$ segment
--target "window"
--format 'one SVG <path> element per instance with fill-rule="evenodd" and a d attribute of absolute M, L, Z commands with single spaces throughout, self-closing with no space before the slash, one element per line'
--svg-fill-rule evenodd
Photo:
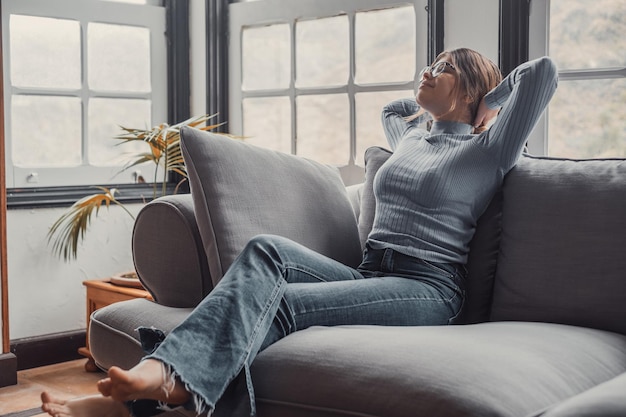
<path fill-rule="evenodd" d="M 135 179 L 131 173 L 117 175 L 127 160 L 128 146 L 118 147 L 114 137 L 121 133 L 120 127 L 148 127 L 165 120 L 167 113 L 167 99 L 165 23 L 165 9 L 148 0 L 2 0 L 2 30 L 4 73 L 7 187 L 14 188 L 132 183 Z"/>
<path fill-rule="evenodd" d="M 555 60 L 559 69 L 559 87 L 548 109 L 547 118 L 533 138 L 534 152 L 560 157 L 578 158 L 609 157 L 626 157 L 626 3 L 622 0 L 600 0 L 593 3 L 593 8 L 586 0 L 534 0 L 531 4 L 530 56 L 535 57 L 548 54 Z"/>
<path fill-rule="evenodd" d="M 264 0 L 230 4 L 230 112 L 229 131 L 247 136 L 250 143 L 305 157 L 340 167 L 346 181 L 349 172 L 358 172 L 363 163 L 364 150 L 373 145 L 387 146 L 380 122 L 380 113 L 383 106 L 395 98 L 414 96 L 413 83 L 417 71 L 427 63 L 427 16 L 425 0 L 403 2 L 384 0 L 373 1 L 321 0 Z"/>

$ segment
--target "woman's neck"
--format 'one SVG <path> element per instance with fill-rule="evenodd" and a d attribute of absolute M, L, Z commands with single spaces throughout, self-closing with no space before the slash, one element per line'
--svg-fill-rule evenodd
<path fill-rule="evenodd" d="M 471 134 L 473 131 L 473 126 L 468 123 L 458 121 L 438 120 L 434 120 L 432 126 L 430 130 L 430 134 L 439 134 L 443 133 L 450 134 Z"/>
<path fill-rule="evenodd" d="M 447 112 L 437 115 L 432 115 L 434 121 L 438 121 L 453 122 L 465 124 L 473 124 L 472 116 L 469 104 L 464 100 L 460 97 L 459 97 L 451 103 L 450 108 Z"/>
<path fill-rule="evenodd" d="M 465 106 L 458 107 L 442 115 L 437 116 L 433 116 L 433 121 L 452 122 L 466 124 L 472 124 L 471 115 L 468 108 Z"/>

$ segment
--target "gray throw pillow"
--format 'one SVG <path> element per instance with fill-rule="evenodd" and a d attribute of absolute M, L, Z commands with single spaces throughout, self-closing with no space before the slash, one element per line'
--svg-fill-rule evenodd
<path fill-rule="evenodd" d="M 506 176 L 503 188 L 503 231 L 499 256 L 491 320 L 543 321 L 597 328 L 626 334 L 626 304 L 624 296 L 626 292 L 626 159 L 590 160 L 575 160 L 527 157 L 522 157 L 514 169 Z"/>
<path fill-rule="evenodd" d="M 338 169 L 303 158 L 261 148 L 222 136 L 192 128 L 182 128 L 181 133 L 181 146 L 188 173 L 196 218 L 208 260 L 210 273 L 214 283 L 218 282 L 249 240 L 258 234 L 274 234 L 289 238 L 322 254 L 354 267 L 360 263 L 362 256 L 359 244 L 357 222 Z"/>
<path fill-rule="evenodd" d="M 375 213 L 375 198 L 373 190 L 373 183 L 375 175 L 380 168 L 389 158 L 393 153 L 389 150 L 375 146 L 367 149 L 364 156 L 365 162 L 365 181 L 362 189 L 360 213 L 358 225 L 361 247 L 364 248 L 368 236 L 372 229 Z"/>

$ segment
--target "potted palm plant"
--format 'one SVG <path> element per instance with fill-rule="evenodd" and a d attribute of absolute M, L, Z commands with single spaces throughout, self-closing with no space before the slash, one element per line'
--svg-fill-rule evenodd
<path fill-rule="evenodd" d="M 120 127 L 124 132 L 112 139 L 121 140 L 121 144 L 140 141 L 147 145 L 147 151 L 133 155 L 129 161 L 120 172 L 126 171 L 142 163 L 151 162 L 155 164 L 153 188 L 153 199 L 166 194 L 169 174 L 173 172 L 180 174 L 183 179 L 176 185 L 175 194 L 182 182 L 186 181 L 187 175 L 180 147 L 180 129 L 184 126 L 192 127 L 207 131 L 212 130 L 223 124 L 207 124 L 215 115 L 197 116 L 174 125 L 170 125 L 163 123 L 149 129 L 143 129 Z M 66 261 L 76 260 L 79 244 L 84 240 L 93 215 L 97 216 L 101 207 L 109 207 L 113 204 L 120 206 L 134 219 L 133 215 L 116 196 L 120 193 L 115 188 L 97 187 L 100 192 L 82 198 L 74 203 L 51 227 L 48 233 L 48 242 L 52 247 L 53 252 Z M 161 170 L 162 178 L 157 178 Z"/>

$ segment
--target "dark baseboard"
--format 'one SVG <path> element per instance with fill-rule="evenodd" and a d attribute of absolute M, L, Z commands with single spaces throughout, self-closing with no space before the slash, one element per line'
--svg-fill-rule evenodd
<path fill-rule="evenodd" d="M 10 349 L 17 359 L 17 370 L 22 370 L 74 360 L 83 357 L 78 353 L 78 349 L 85 346 L 85 338 L 86 334 L 85 330 L 80 330 L 26 338 L 13 340 L 10 344 Z"/>
<path fill-rule="evenodd" d="M 7 353 L 3 354 L 0 354 L 0 388 L 8 386 L 17 384 L 17 359 L 15 355 L 11 353 Z"/>

